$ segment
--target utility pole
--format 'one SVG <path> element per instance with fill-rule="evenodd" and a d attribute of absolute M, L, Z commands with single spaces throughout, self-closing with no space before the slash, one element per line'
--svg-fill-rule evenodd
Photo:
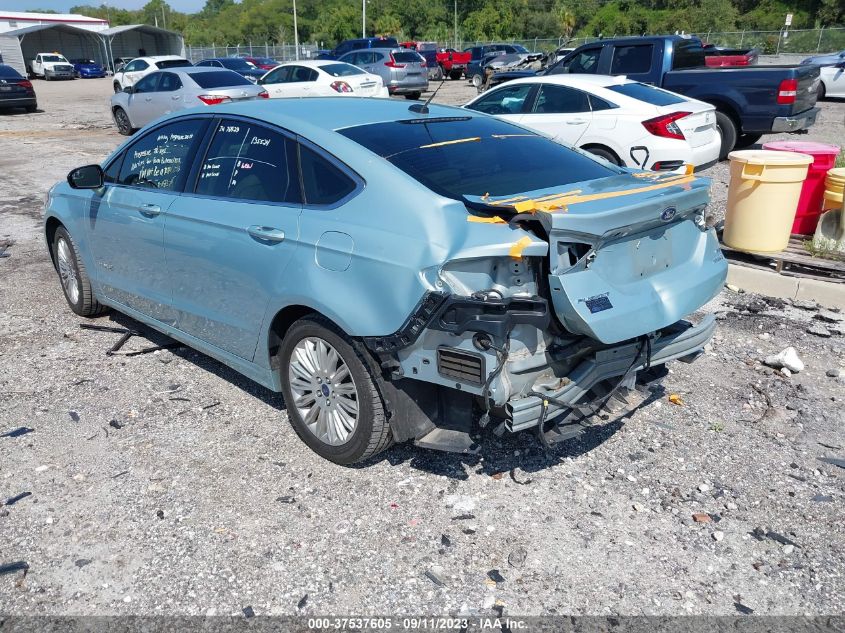
<path fill-rule="evenodd" d="M 454 48 L 457 50 L 459 47 L 458 46 L 457 15 L 457 0 L 454 0 Z"/>
<path fill-rule="evenodd" d="M 162 24 L 164 29 L 166 29 L 166 22 L 165 11 L 165 7 L 163 4 L 161 8 L 162 12 Z"/>
<path fill-rule="evenodd" d="M 362 0 L 362 38 L 366 38 L 366 0 Z"/>
<path fill-rule="evenodd" d="M 298 34 L 297 21 L 296 0 L 293 0 L 293 23 L 294 31 L 295 53 L 295 59 L 299 61 L 299 45 Z"/>

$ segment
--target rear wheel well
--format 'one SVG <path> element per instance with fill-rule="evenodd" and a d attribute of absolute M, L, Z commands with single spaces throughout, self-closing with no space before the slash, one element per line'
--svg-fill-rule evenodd
<path fill-rule="evenodd" d="M 63 226 L 61 222 L 54 217 L 49 217 L 46 222 L 45 227 L 45 231 L 48 248 L 51 256 L 51 260 L 55 262 L 53 247 L 56 231 L 58 228 Z"/>
<path fill-rule="evenodd" d="M 625 161 L 621 159 L 617 153 L 612 149 L 604 145 L 596 143 L 590 143 L 579 147 L 583 150 L 589 152 L 593 149 L 598 149 L 608 153 L 614 157 L 616 161 L 617 165 L 624 166 L 626 165 Z"/>
<path fill-rule="evenodd" d="M 319 314 L 314 310 L 306 306 L 298 305 L 287 306 L 276 313 L 271 323 L 268 338 L 268 351 L 270 359 L 270 365 L 272 369 L 278 369 L 277 355 L 282 341 L 293 323 L 306 316 Z"/>
<path fill-rule="evenodd" d="M 737 132 L 741 132 L 741 123 L 739 115 L 733 107 L 721 101 L 706 101 L 715 107 L 717 111 L 723 113 L 732 119 L 737 128 Z"/>

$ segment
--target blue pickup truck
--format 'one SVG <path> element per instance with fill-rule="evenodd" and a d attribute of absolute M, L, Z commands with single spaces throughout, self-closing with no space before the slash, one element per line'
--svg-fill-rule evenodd
<path fill-rule="evenodd" d="M 727 68 L 706 68 L 705 51 L 700 40 L 681 36 L 648 36 L 605 39 L 580 46 L 556 63 L 539 72 L 539 74 L 584 73 L 622 75 L 634 80 L 655 85 L 715 105 L 717 112 L 717 122 L 722 138 L 720 158 L 724 158 L 732 149 L 750 146 L 767 133 L 800 132 L 814 124 L 819 110 L 815 106 L 819 80 L 819 69 L 815 66 L 799 66 L 771 65 Z M 494 74 L 489 80 L 488 87 L 513 79 L 535 75 L 533 71 L 511 71 Z"/>

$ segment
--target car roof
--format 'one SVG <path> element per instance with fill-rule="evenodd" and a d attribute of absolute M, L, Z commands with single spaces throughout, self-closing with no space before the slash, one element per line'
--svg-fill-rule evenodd
<path fill-rule="evenodd" d="M 155 72 L 168 72 L 188 74 L 198 74 L 212 72 L 235 72 L 231 70 L 217 67 L 203 67 L 192 66 L 188 67 L 180 67 L 161 69 Z"/>
<path fill-rule="evenodd" d="M 155 62 L 170 60 L 182 60 L 187 58 L 177 55 L 162 55 L 158 56 L 147 56 L 130 58 L 133 60 L 131 61 L 140 60 Z"/>
<path fill-rule="evenodd" d="M 294 65 L 317 68 L 329 65 L 340 63 L 350 65 L 348 62 L 340 62 L 337 60 L 298 60 L 296 61 L 290 61 L 279 64 L 279 66 L 289 66 Z M 355 53 L 359 51 L 351 51 Z"/>
<path fill-rule="evenodd" d="M 502 85 L 509 85 L 525 83 L 542 83 L 562 85 L 578 88 L 588 89 L 592 87 L 596 87 L 600 88 L 619 85 L 639 83 L 624 76 L 595 75 L 589 74 L 563 74 L 561 75 L 534 76 L 515 79 Z"/>

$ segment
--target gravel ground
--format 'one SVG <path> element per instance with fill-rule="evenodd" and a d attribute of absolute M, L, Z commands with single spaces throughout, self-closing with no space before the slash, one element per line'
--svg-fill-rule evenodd
<path fill-rule="evenodd" d="M 845 601 L 844 457 L 845 342 L 841 315 L 727 291 L 705 308 L 720 318 L 719 333 L 705 355 L 692 365 L 672 364 L 665 391 L 624 419 L 603 419 L 582 439 L 545 454 L 532 434 L 485 439 L 484 455 L 474 460 L 399 445 L 361 467 L 343 468 L 317 458 L 288 425 L 282 399 L 199 353 L 184 349 L 130 357 L 104 355 L 120 335 L 86 330 L 66 306 L 39 231 L 44 192 L 73 166 L 102 160 L 121 141 L 108 117 L 109 80 L 36 83 L 42 113 L 0 115 L 0 241 L 12 244 L 0 267 L 0 434 L 24 425 L 34 432 L 0 439 L 0 502 L 28 491 L 32 495 L 0 508 L 0 564 L 26 560 L 30 571 L 0 576 L 0 614 L 236 614 L 249 605 L 256 614 L 496 614 L 612 614 L 842 614 Z M 845 103 L 827 102 L 808 139 L 842 142 Z M 789 378 L 764 366 L 761 360 L 794 345 L 807 368 Z M 714 214 L 723 213 L 727 167 L 722 163 L 706 173 L 713 178 Z M 464 83 L 446 82 L 436 100 L 460 104 L 474 94 Z M 130 319 L 114 314 L 97 319 L 98 324 L 140 327 Z M 140 349 L 151 342 L 134 337 L 126 349 Z M 807 333 L 824 323 L 829 338 Z"/>

